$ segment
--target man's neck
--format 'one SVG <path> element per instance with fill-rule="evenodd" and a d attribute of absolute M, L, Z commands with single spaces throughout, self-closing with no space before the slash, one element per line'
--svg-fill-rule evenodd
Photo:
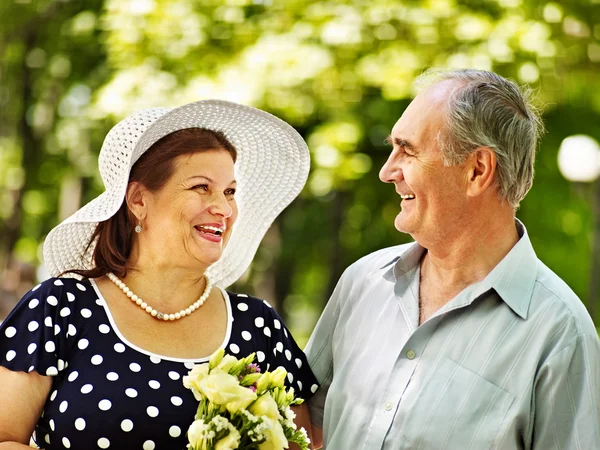
<path fill-rule="evenodd" d="M 484 219 L 481 224 L 471 225 L 468 230 L 456 234 L 438 245 L 430 245 L 421 260 L 420 273 L 420 303 L 422 311 L 422 318 L 426 319 L 467 287 L 484 279 L 491 271 L 509 252 L 520 239 L 512 215 L 506 215 L 492 219 Z"/>

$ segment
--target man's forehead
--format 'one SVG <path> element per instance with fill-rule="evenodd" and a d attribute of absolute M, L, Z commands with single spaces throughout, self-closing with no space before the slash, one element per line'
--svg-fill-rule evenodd
<path fill-rule="evenodd" d="M 444 80 L 426 88 L 418 94 L 408 106 L 394 126 L 391 133 L 392 138 L 401 137 L 397 135 L 401 133 L 403 138 L 407 138 L 411 135 L 417 133 L 417 129 L 428 128 L 431 126 L 438 127 L 437 123 L 441 123 L 445 104 L 453 93 L 460 85 L 454 80 Z"/>

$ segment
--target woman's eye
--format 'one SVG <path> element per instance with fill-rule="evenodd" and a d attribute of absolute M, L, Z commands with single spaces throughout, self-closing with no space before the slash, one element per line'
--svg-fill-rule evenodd
<path fill-rule="evenodd" d="M 234 196 L 236 192 L 236 189 L 232 188 L 225 190 L 225 194 L 228 196 Z"/>
<path fill-rule="evenodd" d="M 204 184 L 200 185 L 198 185 L 193 188 L 195 190 L 208 191 L 208 185 Z"/>

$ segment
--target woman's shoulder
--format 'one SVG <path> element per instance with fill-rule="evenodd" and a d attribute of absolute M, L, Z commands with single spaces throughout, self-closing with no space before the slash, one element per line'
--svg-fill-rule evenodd
<path fill-rule="evenodd" d="M 31 289 L 26 295 L 44 295 L 59 294 L 71 292 L 75 295 L 78 293 L 89 293 L 93 292 L 93 288 L 89 279 L 78 279 L 70 277 L 52 277 L 43 281 Z"/>
<path fill-rule="evenodd" d="M 273 310 L 273 307 L 265 300 L 246 294 L 227 291 L 229 298 L 233 308 L 245 312 L 245 311 L 256 310 L 263 311 L 266 309 Z"/>
<path fill-rule="evenodd" d="M 56 307 L 62 304 L 70 304 L 74 303 L 80 306 L 95 295 L 95 291 L 89 279 L 79 279 L 64 277 L 55 277 L 44 280 L 34 287 L 23 296 L 20 303 L 26 302 L 30 304 L 32 303 L 46 303 L 50 306 Z"/>

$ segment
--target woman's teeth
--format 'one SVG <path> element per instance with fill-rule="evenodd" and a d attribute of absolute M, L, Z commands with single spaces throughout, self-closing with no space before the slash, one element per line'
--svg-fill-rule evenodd
<path fill-rule="evenodd" d="M 414 199 L 415 197 L 415 195 L 413 194 L 407 194 L 403 195 L 401 195 L 399 196 L 403 199 Z"/>
<path fill-rule="evenodd" d="M 196 227 L 201 231 L 207 231 L 219 236 L 223 234 L 225 230 L 221 228 L 210 226 L 201 226 L 203 225 Z"/>

